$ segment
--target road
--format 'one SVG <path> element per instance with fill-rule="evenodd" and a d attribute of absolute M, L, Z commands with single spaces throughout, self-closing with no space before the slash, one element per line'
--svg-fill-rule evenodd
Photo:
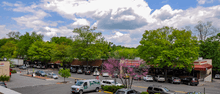
<path fill-rule="evenodd" d="M 143 81 L 134 81 L 132 87 L 134 89 L 141 92 L 144 91 L 146 91 L 148 86 L 153 85 L 161 85 L 177 92 L 178 94 L 182 94 L 186 92 L 193 91 L 198 91 L 203 93 L 205 87 L 205 93 L 208 94 L 220 94 L 220 83 L 210 83 L 204 86 L 190 86 L 182 84 L 174 84 L 166 83 L 150 82 L 146 82 L 142 80 Z M 71 93 L 70 92 L 70 86 L 74 84 L 56 85 L 52 85 L 48 84 L 48 86 L 34 87 L 30 87 L 16 88 L 12 88 L 12 89 L 22 93 L 23 94 L 27 94 L 31 92 L 37 92 L 42 91 L 41 94 L 48 94 L 49 92 L 53 92 L 55 94 L 61 94 L 59 91 L 62 91 L 62 94 L 67 94 Z M 96 77 L 91 75 L 87 75 L 81 74 L 71 73 L 71 77 L 70 77 L 65 80 L 72 82 L 70 83 L 74 83 L 74 80 L 77 79 L 95 79 Z M 53 72 L 57 74 L 58 74 L 58 71 L 56 70 L 47 70 L 46 73 Z M 105 79 L 111 79 L 113 78 L 108 78 L 100 77 L 100 80 Z M 63 81 L 63 78 L 61 77 L 58 78 L 60 79 L 56 81 Z M 121 80 L 119 79 L 116 80 L 120 83 L 121 83 Z M 35 94 L 40 94 L 38 93 L 32 93 Z M 37 70 L 36 68 L 35 71 Z M 24 70 L 23 72 L 25 72 Z"/>

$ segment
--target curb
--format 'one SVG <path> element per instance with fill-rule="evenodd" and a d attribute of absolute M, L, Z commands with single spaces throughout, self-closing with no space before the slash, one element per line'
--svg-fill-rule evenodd
<path fill-rule="evenodd" d="M 113 92 L 105 91 L 104 92 L 104 93 L 113 94 Z"/>
<path fill-rule="evenodd" d="M 49 79 L 51 78 L 47 79 L 44 79 L 35 77 L 29 76 L 22 74 L 20 75 L 23 76 L 34 78 L 40 79 L 48 81 L 51 80 L 55 80 L 53 79 Z"/>

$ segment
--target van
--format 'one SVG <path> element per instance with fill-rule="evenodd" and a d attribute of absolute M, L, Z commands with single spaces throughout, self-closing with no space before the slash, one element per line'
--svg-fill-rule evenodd
<path fill-rule="evenodd" d="M 78 80 L 75 85 L 72 85 L 71 87 L 71 91 L 72 93 L 76 93 L 83 94 L 83 92 L 94 91 L 99 92 L 99 90 L 101 87 L 100 80 L 94 79 L 91 79 L 87 80 Z"/>

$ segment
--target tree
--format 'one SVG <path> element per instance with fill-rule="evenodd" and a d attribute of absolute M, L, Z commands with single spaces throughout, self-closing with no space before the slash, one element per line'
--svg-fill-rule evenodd
<path fill-rule="evenodd" d="M 18 56 L 20 56 L 24 58 L 27 54 L 28 56 L 28 52 L 29 46 L 30 48 L 32 44 L 37 41 L 43 41 L 43 35 L 39 34 L 35 33 L 37 32 L 32 32 L 31 36 L 27 31 L 26 34 L 23 35 L 19 37 L 19 40 L 17 44 L 18 50 L 17 48 Z"/>
<path fill-rule="evenodd" d="M 59 60 L 63 63 L 65 64 L 66 63 L 70 63 L 74 58 L 74 56 L 70 54 L 73 54 L 69 52 L 72 52 L 71 49 L 72 51 L 71 46 L 65 45 L 62 43 L 63 44 L 58 45 L 60 44 L 56 44 L 56 47 L 54 49 L 53 48 L 51 52 L 52 56 L 51 54 L 52 60 L 52 61 L 56 61 Z"/>
<path fill-rule="evenodd" d="M 65 78 L 67 78 L 71 76 L 70 70 L 68 69 L 60 69 L 59 72 L 58 72 L 61 77 L 64 77 L 64 81 L 65 83 Z"/>
<path fill-rule="evenodd" d="M 9 81 L 10 77 L 11 76 L 4 75 L 0 75 L 0 81 L 5 82 L 5 81 Z"/>
<path fill-rule="evenodd" d="M 9 32 L 7 35 L 11 41 L 12 40 L 13 40 L 17 42 L 18 41 L 20 36 L 20 32 L 16 32 L 12 31 L 13 32 Z"/>
<path fill-rule="evenodd" d="M 181 30 L 175 29 L 171 27 L 165 27 L 154 30 L 146 30 L 141 41 L 140 42 L 141 45 L 139 45 L 138 49 L 140 57 L 146 61 L 148 65 L 153 65 L 154 67 L 158 67 L 167 69 L 168 67 L 181 69 L 185 68 L 189 71 L 191 71 L 192 70 L 193 62 L 197 59 L 199 55 L 198 53 L 199 49 L 198 44 L 196 37 L 191 35 L 191 31 Z M 165 76 L 167 76 L 167 70 L 165 72 Z"/>
<path fill-rule="evenodd" d="M 122 63 L 121 63 L 117 60 L 116 60 L 113 58 L 109 58 L 108 60 L 103 63 L 103 68 L 102 72 L 106 72 L 110 74 L 108 75 L 113 75 L 113 73 L 115 73 L 119 74 L 119 78 L 124 86 L 127 88 L 131 88 L 132 87 L 133 79 L 136 76 L 134 75 L 138 75 L 138 77 L 144 76 L 148 73 L 148 69 L 146 68 L 141 67 L 143 66 L 134 66 L 132 67 L 128 65 L 125 64 L 128 63 L 128 60 L 121 59 L 122 61 Z M 124 82 L 123 80 L 123 76 L 129 76 L 129 79 L 124 79 Z M 145 63 L 141 60 L 139 60 L 139 63 L 143 64 Z M 140 72 L 136 72 L 137 70 L 142 71 Z M 122 72 L 124 73 L 121 73 Z"/>
<path fill-rule="evenodd" d="M 195 31 L 197 31 L 199 39 L 199 40 L 204 41 L 205 41 L 208 36 L 213 35 L 219 32 L 220 31 L 216 28 L 212 26 L 212 22 L 210 21 L 206 21 L 208 22 L 204 23 L 201 21 L 200 21 L 197 23 L 199 24 L 194 27 L 195 29 Z"/>
<path fill-rule="evenodd" d="M 51 55 L 52 49 L 56 46 L 54 45 L 56 44 L 42 41 L 37 41 L 35 42 L 34 42 L 28 50 L 28 52 L 27 52 L 29 57 L 33 60 L 48 61 L 50 61 L 52 57 L 51 58 L 52 53 Z"/>
<path fill-rule="evenodd" d="M 51 42 L 53 42 L 57 44 L 71 45 L 73 41 L 72 39 L 64 37 L 52 37 L 51 40 Z"/>
<path fill-rule="evenodd" d="M 80 60 L 86 60 L 87 62 L 87 70 L 88 68 L 88 61 L 101 58 L 101 56 L 102 56 L 108 52 L 108 44 L 105 40 L 104 42 L 104 37 L 102 37 L 102 33 L 100 32 L 92 32 L 97 28 L 92 28 L 91 30 L 89 26 L 83 26 L 79 28 L 75 28 L 73 32 L 73 33 L 77 33 L 77 35 L 73 37 L 76 40 L 73 43 L 72 48 L 73 46 L 73 52 L 76 57 Z"/>
<path fill-rule="evenodd" d="M 213 71 L 220 71 L 220 65 L 219 67 L 220 63 L 220 46 L 219 42 L 220 44 L 219 38 L 220 40 L 220 33 L 219 33 L 215 36 L 211 36 L 213 37 L 208 38 L 204 41 L 201 42 L 199 46 L 200 48 L 199 52 L 199 56 L 204 58 L 205 59 L 212 59 Z"/>
<path fill-rule="evenodd" d="M 11 58 L 16 57 L 16 51 L 17 47 L 14 41 L 7 41 L 7 43 L 6 43 L 2 46 L 0 48 L 0 57 L 4 57 Z"/>

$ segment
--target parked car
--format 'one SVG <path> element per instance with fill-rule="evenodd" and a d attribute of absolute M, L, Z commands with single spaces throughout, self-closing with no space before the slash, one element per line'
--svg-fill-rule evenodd
<path fill-rule="evenodd" d="M 151 85 L 153 86 L 149 86 L 147 89 L 147 92 L 150 94 L 156 94 L 154 93 L 165 94 L 178 94 L 174 91 L 172 91 L 167 88 L 162 86 L 163 85 Z"/>
<path fill-rule="evenodd" d="M 168 82 L 172 83 L 172 84 L 176 83 L 180 84 L 181 83 L 181 79 L 178 77 L 170 77 L 169 79 L 168 77 Z"/>
<path fill-rule="evenodd" d="M 142 80 L 140 79 L 142 78 L 137 75 L 135 75 L 133 79 L 136 80 Z"/>
<path fill-rule="evenodd" d="M 194 85 L 197 86 L 199 83 L 198 79 L 194 77 L 187 77 L 182 79 L 182 83 L 189 85 L 193 85 L 192 86 Z"/>
<path fill-rule="evenodd" d="M 19 69 L 23 69 L 23 70 L 27 68 L 27 67 L 23 65 L 24 66 L 20 66 Z"/>
<path fill-rule="evenodd" d="M 121 86 L 123 84 L 121 84 L 117 82 L 116 81 L 116 84 L 114 80 L 102 80 L 101 82 L 101 86 L 107 86 L 105 85 L 111 86 L 109 85 Z"/>
<path fill-rule="evenodd" d="M 4 82 L 0 82 L 0 86 L 2 86 L 6 88 L 7 88 L 6 83 Z"/>
<path fill-rule="evenodd" d="M 77 69 L 73 67 L 71 67 L 70 70 L 70 72 L 75 73 L 77 72 Z"/>
<path fill-rule="evenodd" d="M 78 80 L 75 85 L 72 85 L 71 87 L 71 91 L 72 93 L 76 93 L 83 94 L 83 92 L 92 91 L 100 92 L 99 91 L 100 88 L 101 90 L 100 80 L 94 79 L 90 79 L 88 80 Z"/>
<path fill-rule="evenodd" d="M 42 65 L 41 68 L 44 69 L 47 67 L 44 65 Z"/>
<path fill-rule="evenodd" d="M 215 74 L 215 79 L 220 79 L 220 74 Z"/>
<path fill-rule="evenodd" d="M 143 77 L 143 80 L 146 81 L 153 81 L 153 77 L 151 75 L 147 75 Z"/>
<path fill-rule="evenodd" d="M 155 77 L 155 81 L 160 82 L 165 82 L 165 77 L 162 75 L 158 75 L 156 76 Z"/>
<path fill-rule="evenodd" d="M 93 76 L 99 76 L 100 74 L 100 73 L 97 68 L 96 68 L 94 72 L 93 71 Z"/>
<path fill-rule="evenodd" d="M 37 66 L 35 67 L 39 69 L 42 67 L 39 65 Z"/>
<path fill-rule="evenodd" d="M 33 68 L 36 68 L 37 66 L 38 65 L 33 65 Z"/>
<path fill-rule="evenodd" d="M 132 89 L 122 88 L 124 89 L 119 89 L 114 93 L 117 94 L 141 94 L 141 93 L 133 89 Z"/>
<path fill-rule="evenodd" d="M 35 72 L 36 75 L 41 76 L 45 76 L 47 74 L 43 71 L 39 70 Z"/>
<path fill-rule="evenodd" d="M 77 72 L 78 74 L 82 74 L 83 72 L 83 70 L 82 69 L 78 69 Z"/>
<path fill-rule="evenodd" d="M 118 73 L 113 73 L 112 78 L 118 78 L 119 77 Z"/>
<path fill-rule="evenodd" d="M 195 92 L 188 92 L 184 94 L 203 94 L 201 92 L 197 92 L 193 91 Z"/>
<path fill-rule="evenodd" d="M 91 71 L 90 70 L 86 70 L 85 73 L 85 75 L 90 75 L 91 73 Z"/>
<path fill-rule="evenodd" d="M 56 79 L 58 79 L 58 75 L 57 75 L 54 73 L 48 73 L 47 76 L 48 77 Z"/>
<path fill-rule="evenodd" d="M 102 75 L 104 77 L 109 77 L 109 74 L 107 72 L 103 72 Z"/>

